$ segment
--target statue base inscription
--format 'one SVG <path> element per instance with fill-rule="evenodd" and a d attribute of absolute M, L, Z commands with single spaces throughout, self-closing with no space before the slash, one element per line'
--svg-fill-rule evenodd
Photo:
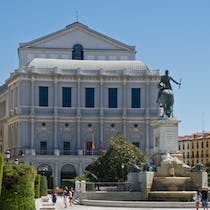
<path fill-rule="evenodd" d="M 164 117 L 152 123 L 153 129 L 153 153 L 177 153 L 178 151 L 178 123 L 181 122 L 173 118 Z"/>

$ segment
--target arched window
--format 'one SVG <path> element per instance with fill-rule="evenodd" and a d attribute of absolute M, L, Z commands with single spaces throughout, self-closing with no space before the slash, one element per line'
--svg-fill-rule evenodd
<path fill-rule="evenodd" d="M 73 46 L 72 57 L 72 59 L 79 60 L 83 60 L 84 58 L 83 48 L 82 45 L 78 44 L 77 44 Z"/>

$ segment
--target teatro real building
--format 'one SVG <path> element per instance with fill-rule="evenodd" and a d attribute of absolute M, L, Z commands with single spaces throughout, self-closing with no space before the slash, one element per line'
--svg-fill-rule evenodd
<path fill-rule="evenodd" d="M 34 40 L 24 43 L 20 43 L 18 48 L 19 66 L 0 87 L 0 149 L 3 153 L 10 151 L 10 161 L 17 158 L 25 164 L 33 165 L 39 173 L 45 173 L 48 177 L 53 176 L 57 185 L 61 185 L 61 179 L 80 176 L 85 168 L 100 151 L 107 149 L 107 141 L 110 137 L 115 136 L 116 131 L 120 131 L 129 142 L 144 150 L 153 148 L 153 132 L 151 122 L 159 118 L 159 106 L 156 102 L 160 75 L 159 70 L 151 70 L 144 62 L 135 60 L 135 47 L 123 43 L 98 32 L 79 22 L 75 22 L 58 31 Z"/>

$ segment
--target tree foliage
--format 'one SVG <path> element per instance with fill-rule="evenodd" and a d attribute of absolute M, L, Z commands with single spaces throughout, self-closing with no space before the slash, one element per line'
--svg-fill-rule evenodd
<path fill-rule="evenodd" d="M 85 173 L 86 177 L 90 179 L 92 181 L 118 181 L 124 179 L 130 170 L 131 166 L 133 165 L 142 166 L 146 159 L 146 155 L 139 148 L 132 144 L 127 142 L 126 140 L 120 132 L 117 132 L 115 137 L 113 137 L 108 140 L 109 150 L 106 152 L 102 154 L 93 162 L 87 167 Z M 121 167 L 124 166 L 124 168 Z"/>

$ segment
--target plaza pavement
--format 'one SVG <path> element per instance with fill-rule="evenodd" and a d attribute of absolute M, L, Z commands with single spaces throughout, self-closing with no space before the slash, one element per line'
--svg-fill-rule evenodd
<path fill-rule="evenodd" d="M 190 210 L 195 209 L 194 204 L 193 202 L 155 202 L 149 201 L 151 202 L 137 201 L 113 201 L 91 200 L 85 200 L 83 201 L 83 205 L 75 204 L 72 206 L 68 205 L 68 207 L 64 209 L 63 197 L 59 196 L 56 203 L 55 208 L 57 210 L 73 209 L 78 210 L 126 210 L 130 209 L 135 210 L 145 210 L 143 209 L 152 210 L 172 210 L 170 209 L 176 210 L 181 209 Z M 37 199 L 36 202 L 36 210 L 39 210 L 41 206 L 41 199 Z"/>

